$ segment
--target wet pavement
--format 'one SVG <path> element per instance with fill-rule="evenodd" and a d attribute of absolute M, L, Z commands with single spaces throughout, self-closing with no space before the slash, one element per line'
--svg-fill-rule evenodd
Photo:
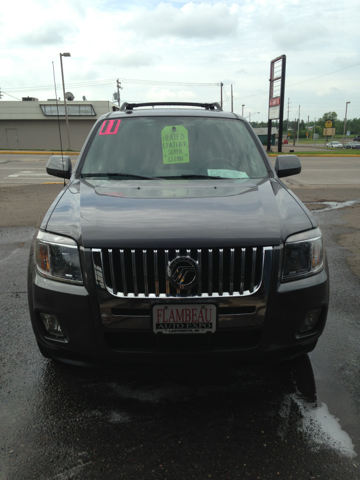
<path fill-rule="evenodd" d="M 0 326 L 1 330 L 0 341 L 0 480 L 131 479 L 234 479 L 360 479 L 360 359 L 359 278 L 349 269 L 346 259 L 351 253 L 337 243 L 339 234 L 348 231 L 342 219 L 346 209 L 330 209 L 324 204 L 324 210 L 314 213 L 324 233 L 331 273 L 331 306 L 326 329 L 315 351 L 293 362 L 245 367 L 235 365 L 217 366 L 197 363 L 191 366 L 172 365 L 83 368 L 60 364 L 43 358 L 37 350 L 27 310 L 26 285 L 26 265 L 33 229 L 21 227 L 0 228 Z"/>

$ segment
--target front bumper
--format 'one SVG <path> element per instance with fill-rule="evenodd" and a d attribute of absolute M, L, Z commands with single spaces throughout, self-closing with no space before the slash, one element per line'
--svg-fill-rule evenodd
<path fill-rule="evenodd" d="M 28 274 L 28 292 L 31 320 L 37 343 L 52 357 L 70 360 L 88 360 L 137 362 L 188 359 L 241 359 L 253 361 L 270 357 L 286 356 L 311 350 L 325 327 L 329 298 L 329 278 L 327 264 L 321 272 L 311 277 L 283 284 L 279 283 L 279 268 L 282 251 L 281 247 L 273 250 L 271 272 L 264 280 L 263 285 L 255 294 L 247 297 L 218 297 L 206 300 L 217 305 L 219 317 L 216 333 L 212 334 L 170 336 L 154 334 L 152 330 L 151 308 L 156 302 L 167 303 L 172 299 L 118 299 L 99 289 L 93 273 L 91 251 L 82 250 L 82 263 L 84 267 L 84 286 L 77 286 L 45 279 L 36 272 L 32 254 L 30 256 Z M 58 319 L 65 338 L 54 338 L 46 332 L 39 313 L 55 314 Z M 321 308 L 319 320 L 313 330 L 300 335 L 299 330 L 307 313 Z M 188 303 L 192 299 L 186 298 L 183 303 Z"/>

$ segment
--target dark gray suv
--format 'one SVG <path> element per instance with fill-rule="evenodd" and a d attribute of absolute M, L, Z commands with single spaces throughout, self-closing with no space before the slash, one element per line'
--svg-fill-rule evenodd
<path fill-rule="evenodd" d="M 218 104 L 146 104 L 124 104 L 119 111 L 107 114 L 96 122 L 85 143 L 73 171 L 69 157 L 52 156 L 47 163 L 47 173 L 69 180 L 51 206 L 36 233 L 30 254 L 28 273 L 28 295 L 32 325 L 38 345 L 44 356 L 72 362 L 99 360 L 122 361 L 186 361 L 231 358 L 248 360 L 291 357 L 313 349 L 325 326 L 328 307 L 329 275 L 321 231 L 312 215 L 302 203 L 279 179 L 301 172 L 299 157 L 292 155 L 279 156 L 273 169 L 261 143 L 246 120 L 237 114 L 223 112 Z"/>

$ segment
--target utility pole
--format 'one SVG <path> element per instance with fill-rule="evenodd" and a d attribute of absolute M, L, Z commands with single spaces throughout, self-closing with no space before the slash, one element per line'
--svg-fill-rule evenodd
<path fill-rule="evenodd" d="M 287 136 L 288 138 L 289 123 L 289 106 L 290 98 L 288 98 L 288 105 L 287 120 Z"/>
<path fill-rule="evenodd" d="M 66 124 L 68 143 L 68 150 L 71 150 L 70 139 L 69 127 L 68 116 L 66 101 L 65 91 L 65 87 L 63 69 L 62 57 L 69 57 L 72 55 L 71 54 L 67 52 L 68 53 L 60 53 L 60 60 L 61 68 L 62 82 L 63 90 L 64 102 L 65 114 Z"/>
<path fill-rule="evenodd" d="M 345 115 L 344 126 L 343 139 L 343 143 L 344 145 L 345 133 L 346 129 L 347 115 L 347 108 L 349 103 L 352 103 L 350 102 L 346 102 L 346 108 Z"/>
<path fill-rule="evenodd" d="M 220 91 L 221 99 L 220 101 L 221 109 L 223 109 L 223 84 L 221 81 L 220 86 L 221 93 Z"/>
<path fill-rule="evenodd" d="M 120 90 L 122 89 L 121 85 L 121 81 L 120 83 L 119 79 L 117 79 L 117 87 L 118 101 L 118 105 L 120 108 Z"/>
<path fill-rule="evenodd" d="M 308 116 L 307 131 L 307 140 L 309 140 L 309 114 Z"/>
<path fill-rule="evenodd" d="M 244 116 L 244 110 L 245 104 L 243 104 L 242 107 L 242 116 Z"/>
<path fill-rule="evenodd" d="M 316 140 L 316 136 L 315 138 L 316 132 L 316 116 L 314 119 L 314 129 L 313 134 L 314 142 L 314 146 L 315 148 Z"/>
<path fill-rule="evenodd" d="M 299 133 L 300 117 L 300 104 L 299 106 L 298 120 L 297 137 L 297 144 L 299 144 Z"/>
<path fill-rule="evenodd" d="M 294 128 L 294 132 L 293 145 L 295 148 L 295 144 L 296 136 L 295 138 L 296 132 L 295 134 L 297 126 L 297 124 L 296 126 L 297 121 L 295 117 Z"/>
<path fill-rule="evenodd" d="M 231 112 L 233 112 L 233 86 L 231 83 Z"/>

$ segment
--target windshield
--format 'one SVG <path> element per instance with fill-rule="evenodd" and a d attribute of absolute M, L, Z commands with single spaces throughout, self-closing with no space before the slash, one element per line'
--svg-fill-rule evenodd
<path fill-rule="evenodd" d="M 181 116 L 179 117 L 139 117 L 105 120 L 100 125 L 87 153 L 81 172 L 82 176 L 108 176 L 123 180 L 149 178 L 229 178 L 237 179 L 262 178 L 267 177 L 267 170 L 258 148 L 243 122 L 239 120 Z"/>

